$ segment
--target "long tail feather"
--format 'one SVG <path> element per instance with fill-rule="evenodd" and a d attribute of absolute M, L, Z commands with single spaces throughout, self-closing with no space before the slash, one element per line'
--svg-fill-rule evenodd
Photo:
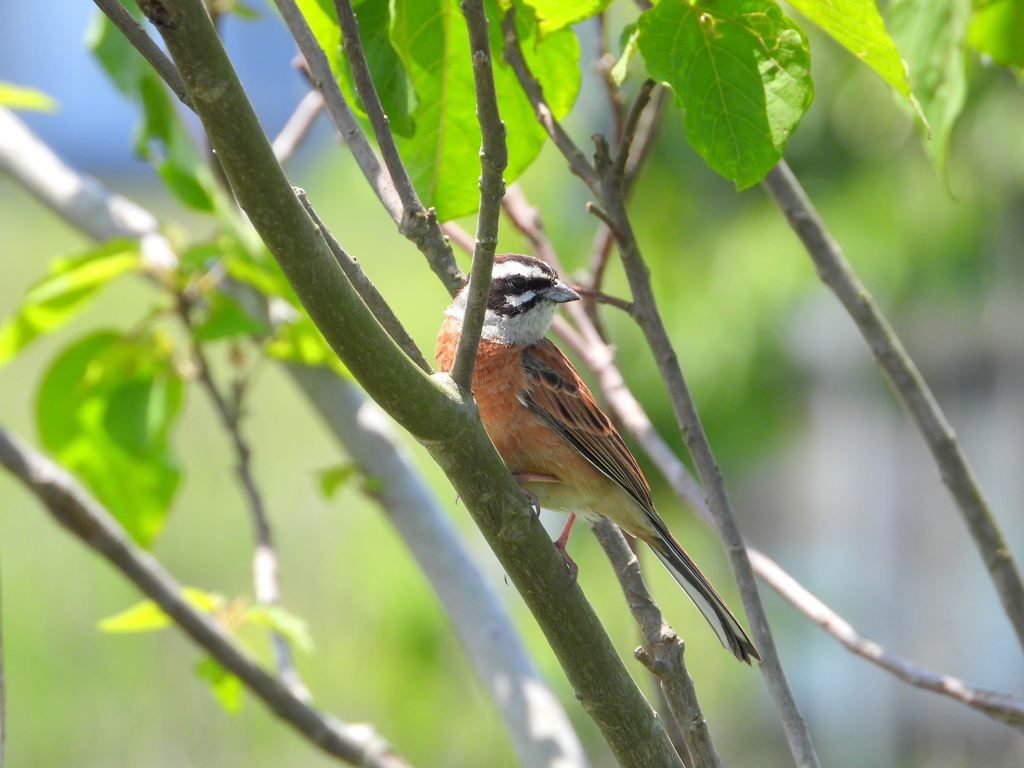
<path fill-rule="evenodd" d="M 738 660 L 751 664 L 751 658 L 761 660 L 760 655 L 729 608 L 687 554 L 671 535 L 656 534 L 646 541 L 651 548 L 691 599 L 711 626 L 724 647 L 735 655 Z"/>

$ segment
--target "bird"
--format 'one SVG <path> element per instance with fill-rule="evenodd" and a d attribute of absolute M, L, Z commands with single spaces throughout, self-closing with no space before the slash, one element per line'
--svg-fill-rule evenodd
<path fill-rule="evenodd" d="M 576 516 L 591 522 L 603 515 L 635 537 L 647 543 L 708 621 L 723 646 L 742 662 L 760 661 L 759 653 L 730 609 L 670 532 L 656 510 L 647 480 L 622 438 L 564 353 L 546 337 L 558 305 L 580 299 L 579 293 L 560 279 L 554 269 L 542 260 L 518 253 L 495 254 L 484 321 L 471 386 L 483 426 L 507 467 L 535 505 L 570 515 L 555 545 L 575 577 L 576 567 L 564 550 Z M 469 295 L 467 283 L 447 309 L 436 341 L 435 358 L 439 372 L 451 371 Z"/>

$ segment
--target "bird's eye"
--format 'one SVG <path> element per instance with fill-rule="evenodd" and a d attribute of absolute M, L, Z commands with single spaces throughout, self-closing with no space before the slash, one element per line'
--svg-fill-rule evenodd
<path fill-rule="evenodd" d="M 509 283 L 513 291 L 517 292 L 521 292 L 525 290 L 527 286 L 527 282 L 526 278 L 520 275 L 513 275 L 510 279 Z"/>

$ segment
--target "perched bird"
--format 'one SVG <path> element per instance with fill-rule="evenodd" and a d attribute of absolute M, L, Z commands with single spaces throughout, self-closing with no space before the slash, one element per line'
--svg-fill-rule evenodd
<path fill-rule="evenodd" d="M 497 254 L 495 259 L 482 334 L 471 384 L 482 422 L 502 459 L 525 490 L 543 508 L 571 515 L 556 544 L 571 569 L 576 569 L 564 550 L 575 515 L 589 520 L 604 515 L 632 535 L 646 542 L 701 611 L 726 649 L 744 662 L 761 657 L 725 603 L 671 534 L 654 507 L 649 485 L 628 448 L 568 359 L 546 336 L 558 304 L 581 298 L 545 262 L 521 254 Z M 435 355 L 439 371 L 450 371 L 458 342 L 469 289 L 463 289 L 448 308 L 437 341 Z"/>

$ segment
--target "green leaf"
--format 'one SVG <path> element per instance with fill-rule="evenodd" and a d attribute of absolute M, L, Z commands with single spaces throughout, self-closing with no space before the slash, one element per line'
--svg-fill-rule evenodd
<path fill-rule="evenodd" d="M 74 255 L 59 257 L 51 262 L 49 273 L 31 287 L 24 297 L 15 314 L 0 324 L 0 365 L 8 361 L 37 336 L 58 329 L 80 310 L 97 291 L 116 277 L 139 267 L 140 259 L 137 243 L 128 240 L 116 239 Z"/>
<path fill-rule="evenodd" d="M 204 656 L 197 664 L 194 669 L 196 675 L 207 682 L 212 693 L 224 710 L 230 713 L 235 713 L 240 709 L 242 702 L 243 684 L 239 678 L 226 670 L 214 659 L 210 656 Z"/>
<path fill-rule="evenodd" d="M 333 497 L 338 488 L 345 484 L 355 475 L 358 470 L 355 464 L 349 462 L 318 470 L 317 475 L 321 490 L 325 498 L 329 499 Z"/>
<path fill-rule="evenodd" d="M 965 41 L 969 0 L 895 0 L 889 5 L 887 22 L 893 37 L 906 59 L 909 72 L 910 83 L 931 128 L 931 141 L 925 141 L 926 150 L 940 169 L 944 171 L 950 133 L 963 107 L 967 90 L 967 59 Z"/>
<path fill-rule="evenodd" d="M 97 626 L 101 632 L 110 633 L 132 633 L 153 631 L 165 628 L 173 622 L 153 600 L 144 600 L 118 613 L 98 621 Z"/>
<path fill-rule="evenodd" d="M 97 626 L 100 631 L 108 633 L 129 633 L 153 631 L 169 626 L 173 621 L 154 601 L 146 599 L 118 613 L 98 621 Z M 225 602 L 223 597 L 215 593 L 208 593 L 193 587 L 183 587 L 182 596 L 194 607 L 206 613 L 211 613 L 221 607 Z"/>
<path fill-rule="evenodd" d="M 921 117 L 925 118 L 912 91 L 907 72 L 899 51 L 887 32 L 874 0 L 789 0 L 790 4 L 874 70 L 911 104 Z"/>
<path fill-rule="evenodd" d="M 207 341 L 244 335 L 264 336 L 269 332 L 269 328 L 248 315 L 235 300 L 217 290 L 206 295 L 203 315 L 194 327 L 194 337 L 201 341 Z"/>
<path fill-rule="evenodd" d="M 479 152 L 481 137 L 475 110 L 475 96 L 466 23 L 456 0 L 395 0 L 390 37 L 412 82 L 417 101 L 413 117 L 417 130 L 412 138 L 397 137 L 399 149 L 424 204 L 435 208 L 439 219 L 444 221 L 474 212 L 478 205 Z M 516 178 L 537 155 L 546 137 L 512 71 L 497 52 L 502 51 L 501 14 L 495 1 L 488 0 L 485 5 L 489 21 L 495 83 L 501 115 L 506 127 L 508 151 L 507 182 Z M 555 117 L 561 117 L 569 111 L 579 89 L 578 44 L 572 31 L 566 28 L 541 39 L 538 23 L 524 6 L 516 15 L 525 58 L 540 81 Z"/>
<path fill-rule="evenodd" d="M 305 620 L 282 607 L 277 605 L 254 606 L 245 610 L 244 620 L 273 629 L 306 654 L 313 653 L 314 645 L 308 624 Z"/>
<path fill-rule="evenodd" d="M 57 100 L 39 90 L 29 87 L 20 86 L 4 81 L 0 81 L 0 105 L 12 109 L 17 109 L 50 112 L 55 112 L 59 106 Z"/>
<path fill-rule="evenodd" d="M 633 55 L 638 49 L 639 31 L 636 24 L 629 24 L 624 28 L 620 42 L 621 54 L 619 59 L 610 71 L 610 76 L 616 85 L 621 86 L 627 77 L 629 64 Z"/>
<path fill-rule="evenodd" d="M 168 445 L 169 432 L 178 412 L 182 395 L 182 383 L 172 365 L 168 340 L 155 336 L 129 338 L 113 332 L 98 332 L 75 341 L 58 356 L 42 380 L 35 404 L 40 441 L 66 466 L 80 476 L 96 496 L 141 544 L 148 545 L 161 528 L 181 476 Z"/>
<path fill-rule="evenodd" d="M 969 43 L 978 51 L 989 56 L 995 63 L 1024 67 L 1024 0 L 984 0 L 979 3 L 971 20 L 968 35 Z"/>
<path fill-rule="evenodd" d="M 297 317 L 293 320 L 282 322 L 276 328 L 273 335 L 264 342 L 265 352 L 271 357 L 282 360 L 297 362 L 310 366 L 328 366 L 344 376 L 348 376 L 348 372 L 308 315 L 302 310 L 297 310 Z"/>
<path fill-rule="evenodd" d="M 542 37 L 557 31 L 602 12 L 611 4 L 611 0 L 525 0 L 528 5 L 532 7 L 538 20 Z"/>
<path fill-rule="evenodd" d="M 189 136 L 179 120 L 170 96 L 162 81 L 149 64 L 114 26 L 104 14 L 97 10 L 86 36 L 85 43 L 121 92 L 141 108 L 141 117 L 135 129 L 135 147 L 138 154 L 150 161 L 170 192 L 185 205 L 206 212 L 214 210 L 212 199 L 214 183 L 192 144 Z M 137 18 L 140 11 L 134 8 Z"/>
<path fill-rule="evenodd" d="M 375 87 L 383 109 L 395 134 L 408 137 L 413 135 L 415 126 L 410 111 L 410 91 L 407 74 L 390 40 L 390 13 L 388 0 L 363 0 L 352 4 L 359 24 L 360 38 Z M 365 110 L 355 88 L 350 69 L 341 44 L 341 36 L 333 0 L 298 0 L 298 4 L 320 44 L 326 52 L 333 71 L 349 103 L 353 105 L 358 116 L 365 119 Z"/>
<path fill-rule="evenodd" d="M 801 29 L 771 0 L 707 0 L 692 5 L 684 0 L 666 0 L 639 16 L 639 46 L 652 77 L 670 83 L 684 108 L 687 138 L 713 169 L 734 180 L 740 190 L 759 181 L 781 157 L 786 142 L 810 104 L 813 94 L 808 43 Z"/>

